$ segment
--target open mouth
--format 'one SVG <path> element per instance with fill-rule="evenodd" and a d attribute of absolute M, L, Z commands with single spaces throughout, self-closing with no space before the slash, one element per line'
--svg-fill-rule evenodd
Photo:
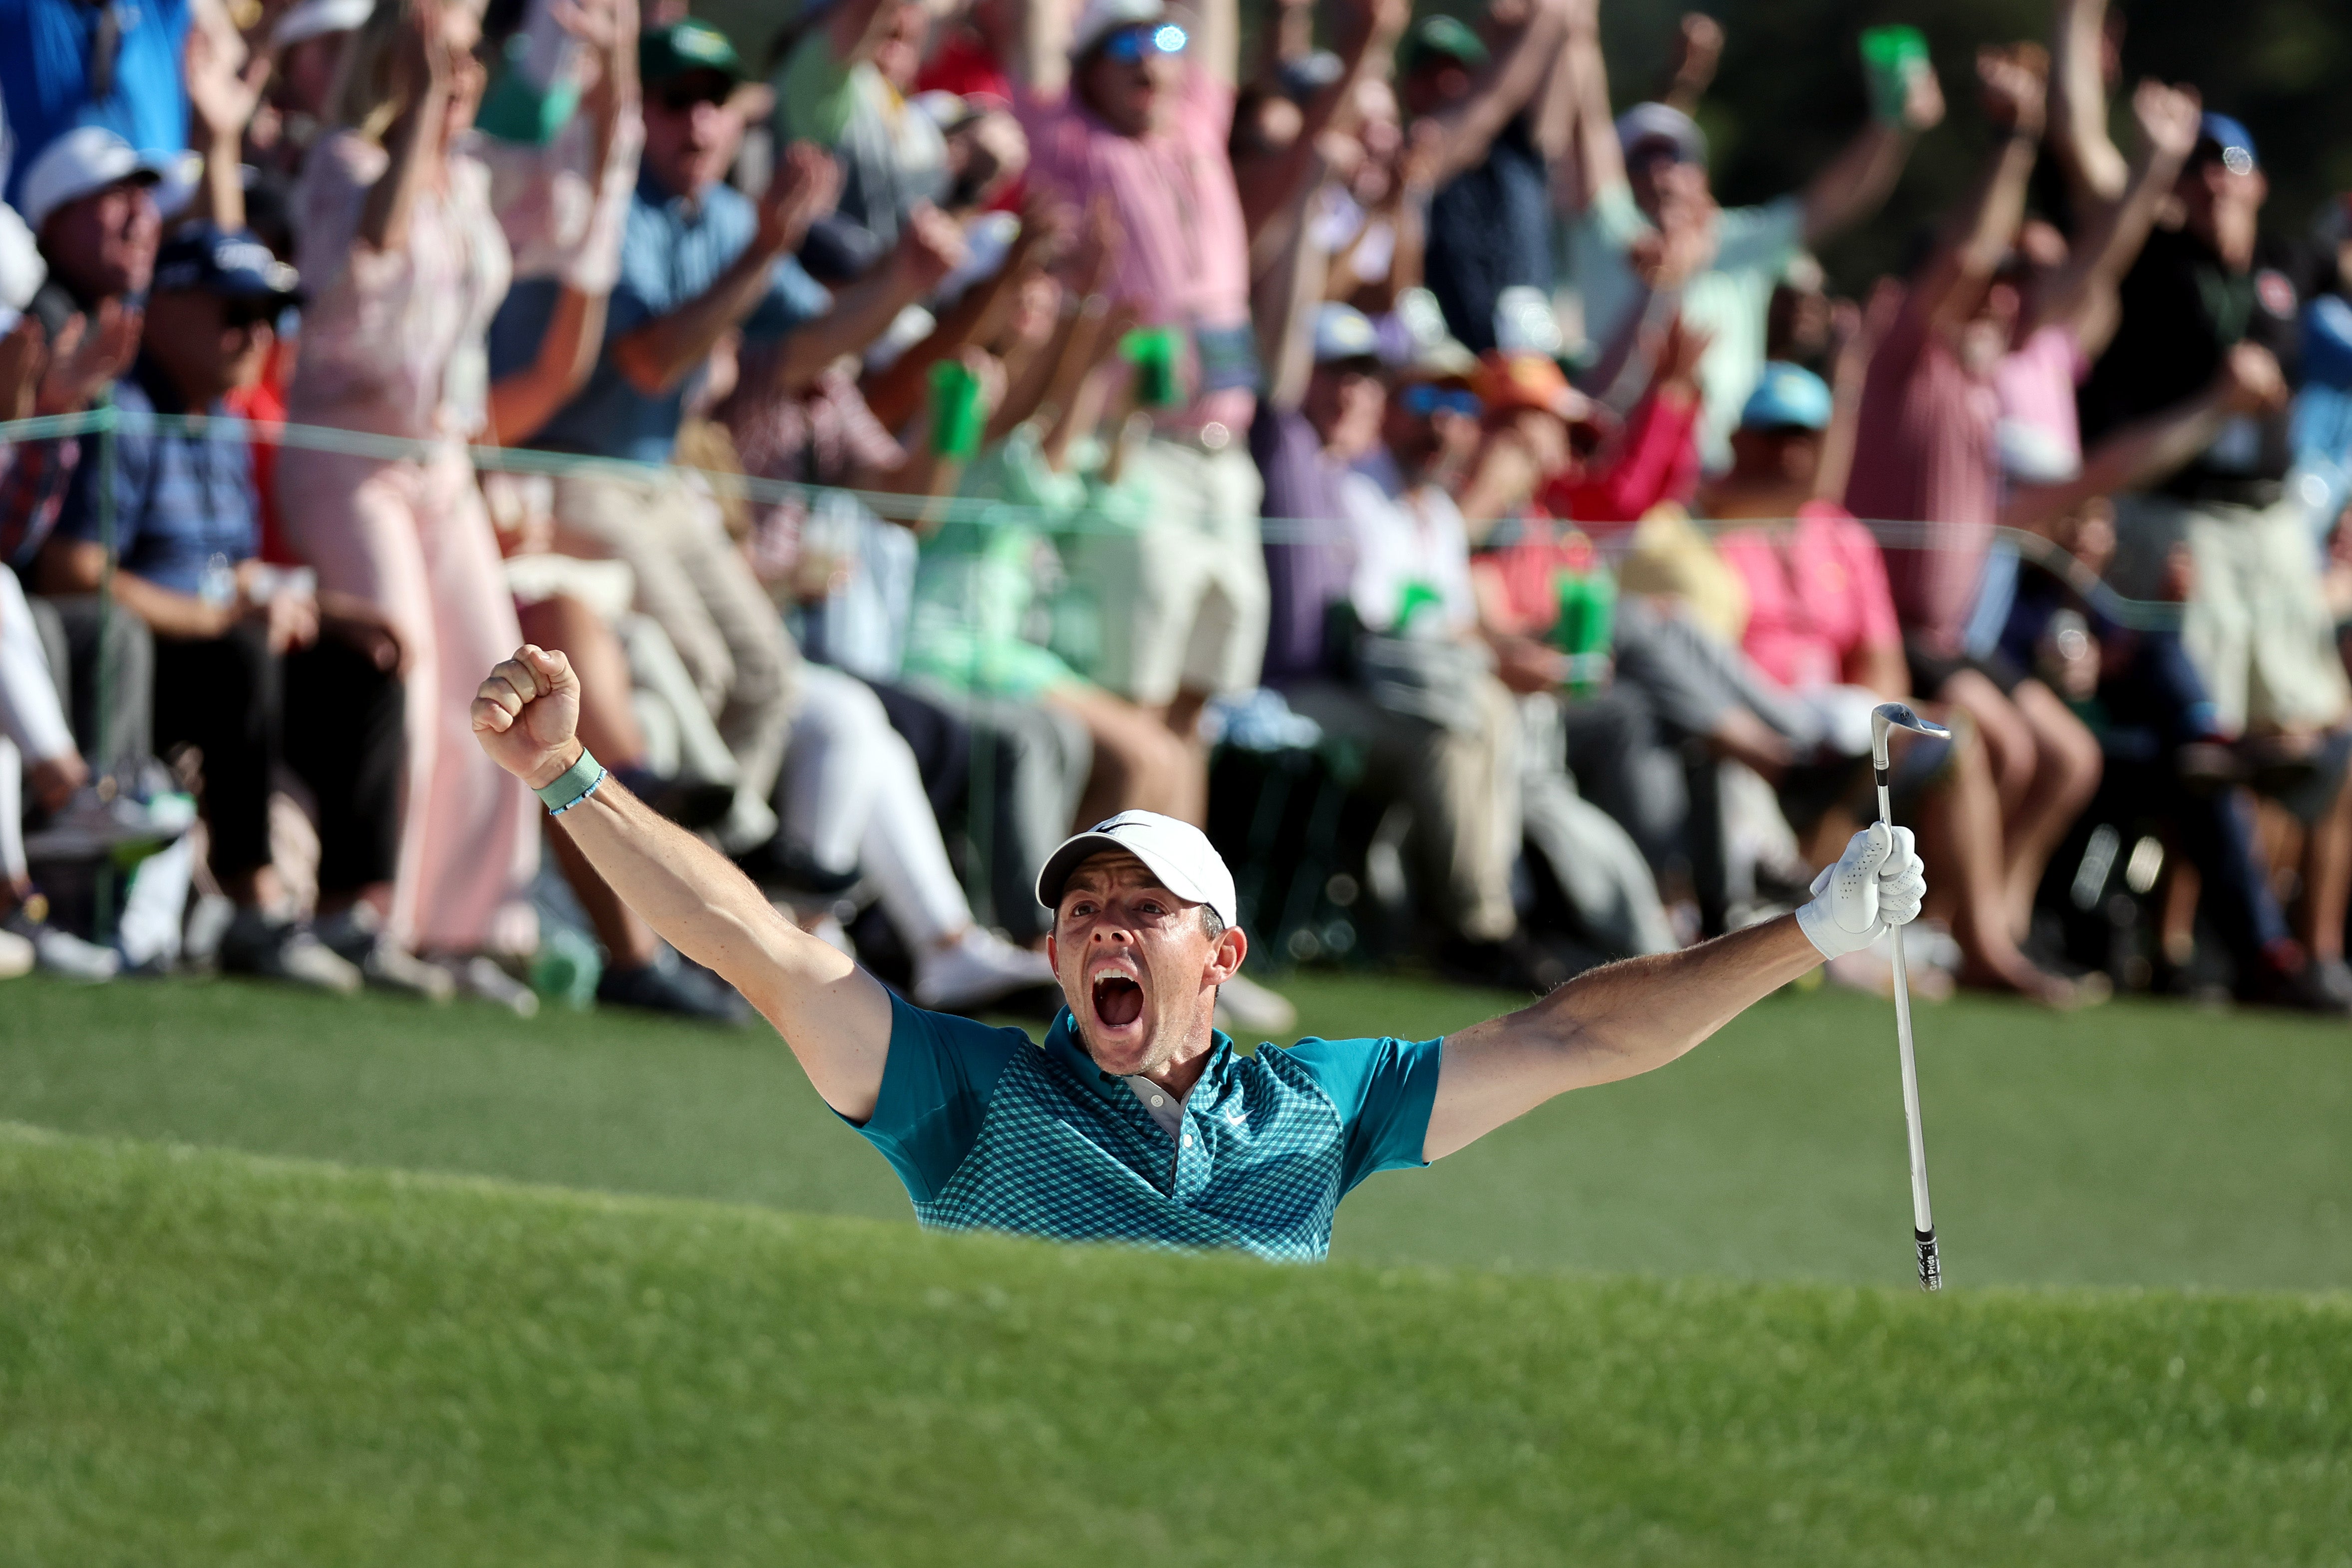
<path fill-rule="evenodd" d="M 1139 1018 L 1144 1003 L 1143 992 L 1136 980 L 1123 976 L 1107 975 L 1094 980 L 1091 992 L 1093 1009 L 1099 1021 L 1111 1028 L 1124 1027 Z"/>

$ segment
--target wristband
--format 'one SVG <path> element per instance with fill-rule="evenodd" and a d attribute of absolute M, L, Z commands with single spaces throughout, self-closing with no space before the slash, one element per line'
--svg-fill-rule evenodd
<path fill-rule="evenodd" d="M 579 759 L 548 784 L 538 789 L 536 793 L 551 815 L 561 815 L 594 792 L 607 776 L 606 771 L 583 746 Z"/>

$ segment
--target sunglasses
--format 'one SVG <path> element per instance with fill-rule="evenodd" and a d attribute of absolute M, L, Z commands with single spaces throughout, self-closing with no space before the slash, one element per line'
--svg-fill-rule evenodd
<path fill-rule="evenodd" d="M 1397 395 L 1401 406 L 1411 416 L 1425 418 L 1443 412 L 1475 420 L 1483 416 L 1485 403 L 1476 394 L 1462 389 L 1442 387 L 1427 383 L 1416 383 L 1402 390 Z"/>
<path fill-rule="evenodd" d="M 1182 27 L 1171 22 L 1154 25 L 1140 25 L 1121 29 L 1109 35 L 1099 47 L 1101 54 L 1115 64 L 1134 66 L 1151 54 L 1181 54 L 1187 46 L 1188 36 Z"/>

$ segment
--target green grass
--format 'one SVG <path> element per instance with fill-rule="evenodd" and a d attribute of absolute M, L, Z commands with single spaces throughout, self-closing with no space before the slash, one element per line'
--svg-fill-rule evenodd
<path fill-rule="evenodd" d="M 516 1021 L 479 1007 L 342 1001 L 224 982 L 79 989 L 29 980 L 0 987 L 0 1118 L 94 1134 L 910 1222 L 905 1197 L 883 1162 L 824 1110 L 770 1031 L 719 1033 L 605 1014 Z M 2309 1290 L 2352 1286 L 2352 1030 L 2282 1016 L 2126 1003 L 2068 1019 L 1995 1001 L 1962 999 L 1919 1015 L 1923 1087 L 1938 1218 L 1952 1281 Z M 1902 1284 L 1910 1273 L 1909 1218 L 1889 1008 L 1865 998 L 1822 992 L 1769 999 L 1682 1063 L 1638 1081 L 1567 1097 L 1426 1172 L 1377 1176 L 1341 1208 L 1335 1255 L 1366 1261 Z M 1506 1006 L 1509 1000 L 1385 977 L 1295 980 L 1305 1025 L 1323 1033 L 1437 1034 Z"/>
<path fill-rule="evenodd" d="M 1318 1270 L 919 1233 L 907 1227 L 687 1201 L 612 1197 L 0 1130 L 0 1561 L 77 1564 L 520 1564 L 1556 1563 L 2352 1563 L 2352 1303 L 2340 1297 L 1961 1290 L 1938 1298 L 1853 1286 L 1696 1283 L 1334 1265 Z"/>

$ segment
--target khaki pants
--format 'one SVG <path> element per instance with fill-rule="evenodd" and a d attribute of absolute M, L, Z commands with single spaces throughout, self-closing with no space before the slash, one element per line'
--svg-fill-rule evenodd
<path fill-rule="evenodd" d="M 2348 695 L 2346 672 L 2335 647 L 2333 622 L 2321 591 L 2313 542 L 2300 503 L 2288 499 L 2266 507 L 2149 496 L 2117 497 L 2117 550 L 2107 578 L 2119 593 L 2142 600 L 2158 597 L 2172 549 L 2185 544 L 2193 564 L 2194 581 L 2182 622 L 2183 645 L 2208 684 L 2223 724 L 2234 729 L 2316 728 L 2333 726 L 2345 716 Z"/>
<path fill-rule="evenodd" d="M 1381 707 L 1359 688 L 1332 683 L 1310 683 L 1285 692 L 1292 709 L 1368 751 L 1367 788 L 1403 802 L 1413 814 L 1410 848 L 1416 879 L 1448 925 L 1473 941 L 1501 941 L 1517 928 L 1509 879 L 1522 837 L 1519 749 L 1521 719 L 1513 697 L 1500 683 L 1489 677 L 1478 683 L 1476 724 L 1452 728 Z"/>
<path fill-rule="evenodd" d="M 1073 572 L 1093 591 L 1101 608 L 1102 648 L 1096 677 L 1103 685 L 1147 707 L 1165 705 L 1181 690 L 1210 695 L 1255 687 L 1263 665 L 1270 598 L 1257 521 L 1263 482 L 1244 446 L 1238 442 L 1214 453 L 1177 442 L 1153 437 L 1131 455 L 1133 471 L 1150 497 L 1150 518 L 1139 532 L 1089 535 L 1072 553 Z"/>
<path fill-rule="evenodd" d="M 652 618 L 667 634 L 737 763 L 739 798 L 752 817 L 763 816 L 782 764 L 800 661 L 774 607 L 727 534 L 718 513 L 681 480 L 670 476 L 642 479 L 600 475 L 560 479 L 553 498 L 559 548 L 571 554 L 621 559 L 634 570 L 636 611 Z M 751 847 L 731 841 L 758 834 L 761 825 L 731 821 L 722 833 L 731 850 Z"/>

